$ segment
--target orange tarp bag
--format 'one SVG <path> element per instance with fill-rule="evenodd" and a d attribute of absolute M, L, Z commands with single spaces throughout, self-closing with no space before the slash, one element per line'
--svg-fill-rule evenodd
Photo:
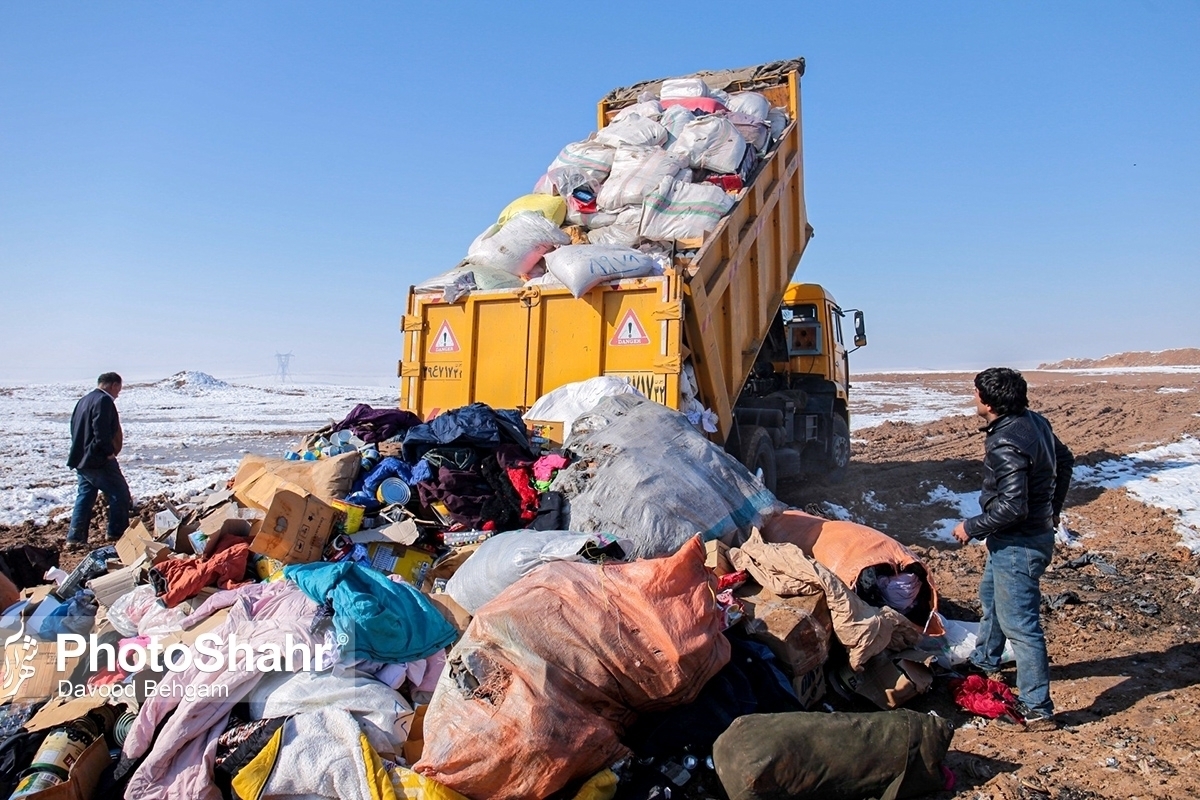
<path fill-rule="evenodd" d="M 539 567 L 481 607 L 450 656 L 426 715 L 424 751 L 414 770 L 468 797 L 501 800 L 547 797 L 572 782 L 585 779 L 630 753 L 618 738 L 639 712 L 659 710 L 693 701 L 705 683 L 728 662 L 730 650 L 715 597 L 715 579 L 704 565 L 704 547 L 696 536 L 672 556 L 624 563 L 553 562 Z"/>
<path fill-rule="evenodd" d="M 887 566 L 894 574 L 911 573 L 921 578 L 922 586 L 915 605 L 905 616 L 931 636 L 940 636 L 945 632 L 937 612 L 938 596 L 932 575 L 916 555 L 901 543 L 879 531 L 864 525 L 845 521 L 831 521 L 796 510 L 790 509 L 772 517 L 763 525 L 762 536 L 766 542 L 795 544 L 807 555 L 830 570 L 853 590 L 857 585 L 859 575 L 869 567 Z"/>

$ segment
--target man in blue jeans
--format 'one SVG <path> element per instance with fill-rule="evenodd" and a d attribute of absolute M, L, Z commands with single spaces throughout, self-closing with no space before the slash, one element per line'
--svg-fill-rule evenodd
<path fill-rule="evenodd" d="M 1045 638 L 1040 619 L 1040 579 L 1051 560 L 1059 517 L 1070 483 L 1074 457 L 1053 432 L 1048 420 L 1028 409 L 1026 381 L 1018 371 L 992 367 L 974 377 L 976 412 L 987 421 L 983 484 L 980 501 L 982 513 L 956 525 L 954 536 L 961 544 L 973 539 L 984 539 L 989 553 L 979 589 L 982 613 L 977 646 L 970 659 L 972 667 L 985 674 L 998 673 L 1005 641 L 1011 642 L 1016 660 L 1019 707 L 1026 731 L 1051 730 L 1057 727 L 1049 691 L 1049 666 Z"/>
<path fill-rule="evenodd" d="M 99 375 L 97 388 L 78 401 L 71 417 L 71 448 L 66 466 L 77 471 L 77 496 L 67 537 L 68 550 L 86 549 L 88 545 L 88 531 L 97 494 L 102 491 L 108 499 L 107 537 L 110 542 L 120 538 L 128 527 L 130 509 L 132 502 L 129 488 L 116 460 L 123 444 L 123 434 L 115 402 L 122 388 L 122 379 L 117 373 L 110 372 Z"/>

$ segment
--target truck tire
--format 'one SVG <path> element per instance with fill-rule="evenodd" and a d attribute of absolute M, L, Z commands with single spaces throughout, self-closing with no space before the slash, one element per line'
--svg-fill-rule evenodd
<path fill-rule="evenodd" d="M 832 419 L 826 478 L 829 483 L 839 483 L 845 479 L 850 461 L 850 434 L 847 422 L 842 416 L 835 414 Z"/>
<path fill-rule="evenodd" d="M 762 470 L 762 482 L 769 491 L 775 493 L 777 478 L 774 444 L 770 432 L 761 426 L 747 426 L 738 431 L 741 441 L 740 460 L 753 475 Z"/>

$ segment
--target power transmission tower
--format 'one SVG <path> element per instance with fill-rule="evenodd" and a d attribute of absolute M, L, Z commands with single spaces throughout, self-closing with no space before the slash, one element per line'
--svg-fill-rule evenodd
<path fill-rule="evenodd" d="M 285 354 L 275 353 L 277 361 L 279 382 L 286 383 L 289 379 L 289 364 L 293 354 L 290 352 Z"/>

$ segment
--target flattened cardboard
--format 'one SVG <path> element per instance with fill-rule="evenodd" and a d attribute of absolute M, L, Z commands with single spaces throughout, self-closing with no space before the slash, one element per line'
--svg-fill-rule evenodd
<path fill-rule="evenodd" d="M 407 763 L 411 765 L 420 760 L 423 752 L 424 740 L 423 725 L 428 705 L 419 705 L 415 710 L 410 722 L 409 734 L 402 748 L 403 755 Z"/>
<path fill-rule="evenodd" d="M 127 566 L 133 566 L 141 556 L 145 556 L 150 564 L 155 564 L 167 558 L 170 552 L 167 546 L 159 542 L 155 538 L 139 519 L 126 530 L 125 534 L 117 541 L 116 548 L 121 562 Z"/>
<path fill-rule="evenodd" d="M 368 544 L 376 542 L 388 542 L 407 546 L 415 543 L 420 535 L 420 530 L 414 521 L 410 519 L 405 519 L 400 522 L 391 524 L 381 527 L 361 530 L 349 536 L 350 540 L 357 544 Z"/>
<path fill-rule="evenodd" d="M 309 563 L 320 559 L 333 528 L 336 510 L 314 496 L 287 483 L 285 488 L 277 488 L 272 494 L 263 522 L 251 542 L 251 551 L 274 558 L 286 564 Z M 270 484 L 273 476 L 265 475 L 257 484 Z"/>
<path fill-rule="evenodd" d="M 40 731 L 64 725 L 86 715 L 90 711 L 106 704 L 107 698 L 100 695 L 87 695 L 83 697 L 72 697 L 56 696 L 34 714 L 24 726 L 27 731 Z"/>
<path fill-rule="evenodd" d="M 427 599 L 457 631 L 460 635 L 465 632 L 472 619 L 472 615 L 462 607 L 447 594 L 443 593 L 436 594 L 426 594 Z"/>
<path fill-rule="evenodd" d="M 0 701 L 11 700 L 44 700 L 58 694 L 58 680 L 71 680 L 83 656 L 66 657 L 63 672 L 57 670 L 57 643 L 40 640 L 35 640 L 29 648 L 24 647 L 24 641 L 16 642 L 5 648 L 3 669 L 4 673 L 0 681 Z"/>

